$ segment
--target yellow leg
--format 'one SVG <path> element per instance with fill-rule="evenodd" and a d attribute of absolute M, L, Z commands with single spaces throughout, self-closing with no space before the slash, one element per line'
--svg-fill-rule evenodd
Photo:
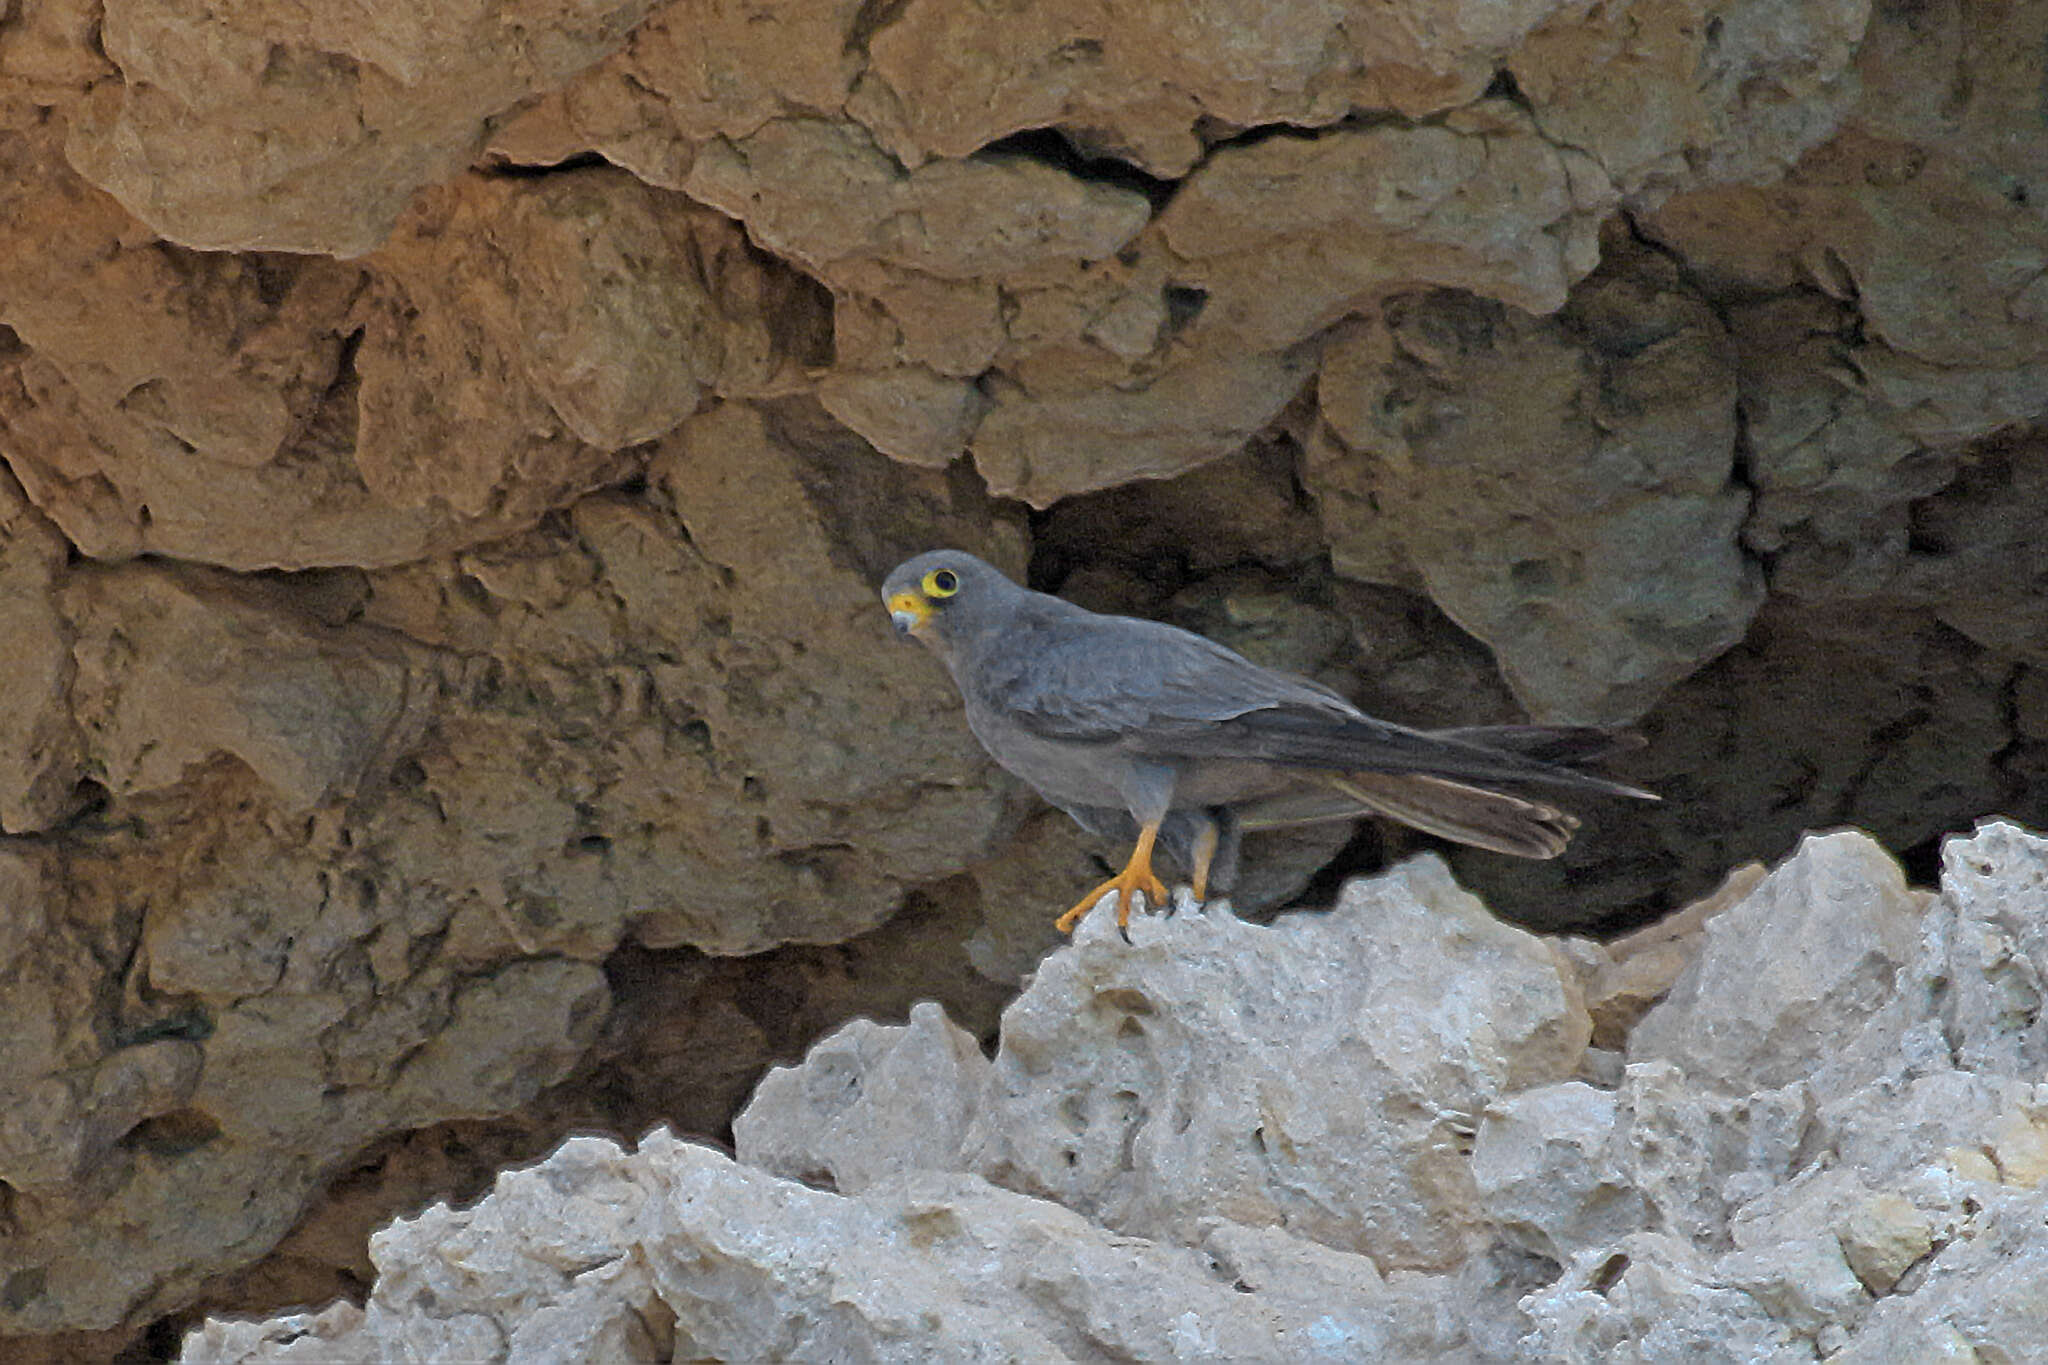
<path fill-rule="evenodd" d="M 1168 891 L 1151 870 L 1151 857 L 1159 828 L 1158 821 L 1142 825 L 1136 844 L 1128 862 L 1119 874 L 1098 886 L 1079 902 L 1058 918 L 1055 928 L 1069 934 L 1107 892 L 1117 892 L 1117 922 L 1120 929 L 1126 928 L 1129 922 L 1131 897 L 1134 891 L 1143 891 L 1154 908 L 1163 907 L 1168 903 Z"/>
<path fill-rule="evenodd" d="M 1193 846 L 1192 891 L 1194 902 L 1203 903 L 1207 900 L 1206 888 L 1211 867 L 1219 842 L 1219 825 L 1212 819 L 1205 823 Z"/>

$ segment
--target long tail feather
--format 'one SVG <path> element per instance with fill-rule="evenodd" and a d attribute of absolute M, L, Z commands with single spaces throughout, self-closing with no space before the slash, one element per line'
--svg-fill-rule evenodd
<path fill-rule="evenodd" d="M 1537 859 L 1553 858 L 1563 851 L 1580 821 L 1551 805 L 1428 776 L 1354 773 L 1329 776 L 1330 785 L 1367 808 L 1438 837 L 1502 853 Z"/>
<path fill-rule="evenodd" d="M 1598 761 L 1643 748 L 1647 741 L 1636 731 L 1613 727 L 1566 725 L 1508 724 L 1464 727 L 1424 732 L 1435 736 L 1516 754 L 1545 763 L 1572 766 Z"/>
<path fill-rule="evenodd" d="M 1655 800 L 1654 795 L 1625 783 L 1577 768 L 1580 752 L 1593 750 L 1597 744 L 1582 727 L 1480 727 L 1478 731 L 1422 732 L 1364 717 L 1349 719 L 1276 710 L 1248 714 L 1207 730 L 1179 731 L 1137 751 L 1181 759 L 1232 759 L 1341 772 L 1428 776 L 1456 783 L 1531 785 Z M 1561 762 L 1538 755 L 1562 754 Z"/>

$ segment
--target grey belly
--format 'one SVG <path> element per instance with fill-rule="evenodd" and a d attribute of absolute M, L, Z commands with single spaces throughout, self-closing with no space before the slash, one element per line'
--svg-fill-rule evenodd
<path fill-rule="evenodd" d="M 1125 798 L 1120 775 L 1128 771 L 1128 761 L 1114 746 L 1078 744 L 1047 739 L 969 707 L 967 718 L 972 731 L 995 760 L 1056 805 L 1124 808 Z"/>

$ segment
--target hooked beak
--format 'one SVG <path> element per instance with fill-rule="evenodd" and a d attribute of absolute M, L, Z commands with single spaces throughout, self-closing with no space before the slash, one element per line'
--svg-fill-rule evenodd
<path fill-rule="evenodd" d="M 930 616 L 931 608 L 920 596 L 907 592 L 899 592 L 887 598 L 886 602 L 896 634 L 901 637 L 917 634 Z"/>

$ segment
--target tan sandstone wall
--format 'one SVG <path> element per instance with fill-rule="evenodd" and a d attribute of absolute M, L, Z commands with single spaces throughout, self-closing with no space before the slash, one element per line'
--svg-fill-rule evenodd
<path fill-rule="evenodd" d="M 888 639 L 872 590 L 899 556 L 951 542 L 1087 603 L 1175 618 L 1419 724 L 1536 717 L 1639 722 L 1651 741 L 1628 774 L 1667 795 L 1659 810 L 1599 811 L 1557 865 L 1452 859 L 1493 908 L 1533 925 L 1609 929 L 1644 921 L 1812 829 L 1851 821 L 1910 851 L 1986 812 L 2048 816 L 2048 6 L 2016 0 L 1524 0 L 1503 4 L 884 2 L 0 0 L 0 1013 L 0 1331 L 58 1359 L 103 1355 L 194 1305 L 255 1309 L 361 1289 L 363 1228 L 585 1127 L 720 1132 L 759 1071 L 858 1010 L 896 1017 L 923 997 L 985 1034 L 1093 851 L 981 758 L 936 667 Z M 1259 903 L 1375 857 L 1340 831 L 1253 849 Z"/>

